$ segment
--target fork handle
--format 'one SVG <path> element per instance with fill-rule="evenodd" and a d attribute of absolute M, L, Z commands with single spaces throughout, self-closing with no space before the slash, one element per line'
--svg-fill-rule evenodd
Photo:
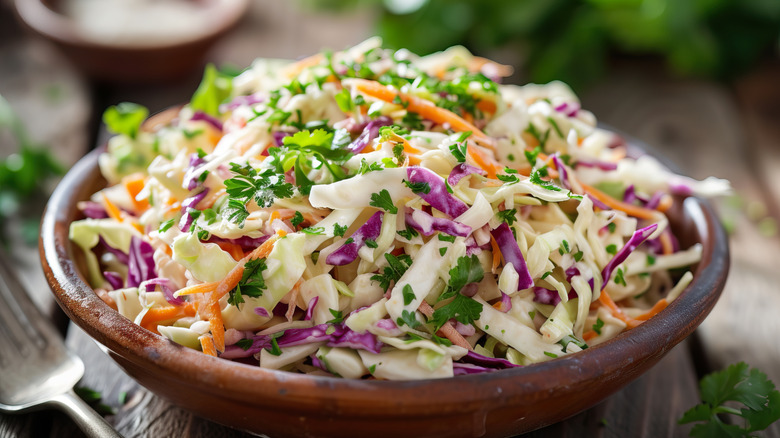
<path fill-rule="evenodd" d="M 51 404 L 67 413 L 76 423 L 81 430 L 90 438 L 123 438 L 108 422 L 85 402 L 72 390 L 51 399 Z"/>

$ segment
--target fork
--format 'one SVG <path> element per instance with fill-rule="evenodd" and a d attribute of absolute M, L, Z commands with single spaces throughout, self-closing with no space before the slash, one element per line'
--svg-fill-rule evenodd
<path fill-rule="evenodd" d="M 9 263 L 0 249 L 0 412 L 17 413 L 53 408 L 62 410 L 71 416 L 84 433 L 91 437 L 122 437 L 110 425 L 74 392 L 73 387 L 84 374 L 84 363 L 66 348 L 62 337 L 32 302 L 12 270 Z"/>

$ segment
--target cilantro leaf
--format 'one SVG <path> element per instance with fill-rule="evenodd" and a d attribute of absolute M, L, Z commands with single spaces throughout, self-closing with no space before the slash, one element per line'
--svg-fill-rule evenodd
<path fill-rule="evenodd" d="M 392 214 L 398 214 L 398 208 L 394 205 L 389 193 L 387 189 L 383 189 L 378 193 L 373 193 L 371 196 L 371 200 L 368 205 L 382 209 Z"/>
<path fill-rule="evenodd" d="M 115 106 L 108 107 L 103 114 L 103 121 L 110 132 L 123 135 L 135 139 L 142 123 L 147 117 L 150 111 L 145 107 L 134 103 L 126 102 L 122 102 Z"/>
<path fill-rule="evenodd" d="M 678 420 L 679 424 L 698 422 L 691 430 L 690 435 L 694 437 L 735 437 L 752 436 L 751 433 L 765 429 L 780 419 L 780 393 L 775 388 L 774 383 L 767 379 L 766 375 L 757 369 L 750 369 L 746 363 L 742 362 L 732 365 L 721 371 L 709 374 L 700 380 L 700 388 L 702 403 L 691 408 Z M 719 414 L 730 414 L 743 417 L 746 421 L 744 428 L 734 424 L 726 424 L 719 418 Z M 726 407 L 725 402 L 735 402 L 746 406 L 739 410 L 730 405 Z"/>
<path fill-rule="evenodd" d="M 384 170 L 381 164 L 377 162 L 373 162 L 369 164 L 365 158 L 361 159 L 361 164 L 358 170 L 358 174 L 362 175 L 369 172 Z"/>

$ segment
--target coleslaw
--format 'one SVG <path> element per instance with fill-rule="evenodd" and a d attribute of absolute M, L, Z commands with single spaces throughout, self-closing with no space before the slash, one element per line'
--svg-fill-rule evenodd
<path fill-rule="evenodd" d="M 103 300 L 132 321 L 177 343 L 217 357 L 273 369 L 350 378 L 409 379 L 441 378 L 527 365 L 571 354 L 605 341 L 653 317 L 684 291 L 694 276 L 687 268 L 699 262 L 701 245 L 681 249 L 664 214 L 680 195 L 714 196 L 729 191 L 728 182 L 714 178 L 698 181 L 672 174 L 651 157 L 628 158 L 624 141 L 600 127 L 564 83 L 519 86 L 500 83 L 512 70 L 456 47 L 426 57 L 382 48 L 377 38 L 340 52 L 325 52 L 297 61 L 259 59 L 235 77 L 209 67 L 190 103 L 180 108 L 172 121 L 154 128 L 141 124 L 149 113 L 138 105 L 124 104 L 108 109 L 103 119 L 115 133 L 98 163 L 109 185 L 80 206 L 86 218 L 71 224 L 70 237 L 86 254 L 89 282 Z"/>

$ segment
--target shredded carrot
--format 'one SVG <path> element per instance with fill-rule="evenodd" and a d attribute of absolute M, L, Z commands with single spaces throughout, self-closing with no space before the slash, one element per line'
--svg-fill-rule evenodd
<path fill-rule="evenodd" d="M 593 187 L 580 182 L 580 184 L 584 192 L 592 196 L 613 209 L 622 211 L 631 216 L 643 219 L 653 219 L 656 215 L 657 211 L 646 208 L 626 203 L 615 199 L 603 192 Z"/>
<path fill-rule="evenodd" d="M 102 288 L 96 288 L 94 290 L 96 294 L 102 301 L 115 310 L 117 310 L 117 305 L 114 299 L 109 295 L 107 290 Z"/>
<path fill-rule="evenodd" d="M 103 202 L 107 213 L 109 217 L 119 222 L 123 222 L 124 220 L 121 213 L 120 209 L 113 203 L 109 200 L 105 193 L 101 192 Z"/>
<path fill-rule="evenodd" d="M 217 282 L 209 282 L 207 283 L 203 283 L 183 288 L 175 292 L 174 296 L 178 297 L 179 296 L 195 294 L 200 293 L 205 293 L 214 291 L 219 283 Z"/>
<path fill-rule="evenodd" d="M 464 132 L 471 131 L 475 141 L 484 146 L 495 149 L 495 140 L 485 134 L 479 129 L 456 114 L 443 108 L 436 106 L 433 102 L 392 89 L 375 81 L 360 79 L 352 79 L 359 91 L 369 96 L 391 103 L 397 98 L 403 102 L 407 110 L 418 114 L 423 118 L 433 121 L 440 124 L 448 123 L 452 129 L 458 132 Z"/>
<path fill-rule="evenodd" d="M 460 333 L 457 332 L 450 322 L 447 322 L 441 327 L 437 333 L 437 335 L 447 338 L 454 344 L 470 350 L 472 350 L 471 346 Z M 423 300 L 418 308 L 428 318 L 432 317 L 434 310 L 427 302 Z"/>
<path fill-rule="evenodd" d="M 662 212 L 666 212 L 672 206 L 674 201 L 672 197 L 669 195 L 663 195 L 656 209 Z"/>
<path fill-rule="evenodd" d="M 225 350 L 225 331 L 224 322 L 222 318 L 220 306 L 218 301 L 211 298 L 214 294 L 213 291 L 210 297 L 210 301 L 207 305 L 209 315 L 208 319 L 211 333 L 213 338 L 214 345 L 217 351 L 222 352 Z"/>
<path fill-rule="evenodd" d="M 494 179 L 498 170 L 502 168 L 501 167 L 496 160 L 491 157 L 487 157 L 478 148 L 468 145 L 467 149 L 467 153 L 469 157 L 473 160 L 475 164 L 487 172 L 488 177 Z"/>
<path fill-rule="evenodd" d="M 649 319 L 657 314 L 661 311 L 665 309 L 670 303 L 664 298 L 662 298 L 648 311 L 634 318 L 634 320 L 641 321 L 645 321 Z"/>
<path fill-rule="evenodd" d="M 491 100 L 483 100 L 485 99 L 477 101 L 476 108 L 485 113 L 494 114 L 497 109 L 496 103 Z"/>
<path fill-rule="evenodd" d="M 294 313 L 297 307 L 297 304 L 300 287 L 302 281 L 300 278 L 293 287 L 289 294 L 288 309 L 285 315 L 288 321 L 293 321 Z"/>
<path fill-rule="evenodd" d="M 594 338 L 598 335 L 594 330 L 590 330 L 588 331 L 583 333 L 583 340 L 587 342 L 588 341 Z"/>
<path fill-rule="evenodd" d="M 315 66 L 319 64 L 325 59 L 323 53 L 318 53 L 299 60 L 285 67 L 283 71 L 284 75 L 290 78 L 294 77 L 300 74 L 304 69 Z"/>
<path fill-rule="evenodd" d="M 273 211 L 270 216 L 269 222 L 272 222 L 277 219 L 281 219 L 281 215 L 280 215 L 279 211 Z"/>
<path fill-rule="evenodd" d="M 149 206 L 148 200 L 145 199 L 140 201 L 136 199 L 138 195 L 145 186 L 145 178 L 142 173 L 137 173 L 123 178 L 122 182 L 136 208 L 137 211 L 141 212 L 147 210 Z"/>
<path fill-rule="evenodd" d="M 491 235 L 490 241 L 492 250 L 492 272 L 496 274 L 501 258 L 501 254 L 497 243 L 494 237 Z"/>
<path fill-rule="evenodd" d="M 485 67 L 489 66 L 496 71 L 492 72 L 501 77 L 507 77 L 512 75 L 514 71 L 512 66 L 500 64 L 487 58 L 474 56 L 471 59 L 468 66 L 469 71 L 473 73 L 480 72 L 484 72 Z"/>
<path fill-rule="evenodd" d="M 611 298 L 603 289 L 600 295 L 599 300 L 610 312 L 613 316 L 628 324 L 630 320 L 622 311 Z"/>
<path fill-rule="evenodd" d="M 663 254 L 666 255 L 672 254 L 674 252 L 674 248 L 668 229 L 660 234 L 659 238 L 662 248 Z"/>
<path fill-rule="evenodd" d="M 196 312 L 196 306 L 192 303 L 187 303 L 181 306 L 169 306 L 158 308 L 152 308 L 148 310 L 141 321 L 142 325 L 153 325 L 155 326 L 161 322 L 187 316 L 194 316 Z"/>
<path fill-rule="evenodd" d="M 201 344 L 202 349 L 203 353 L 212 356 L 216 357 L 217 353 L 214 340 L 208 335 L 203 335 L 198 338 Z"/>

